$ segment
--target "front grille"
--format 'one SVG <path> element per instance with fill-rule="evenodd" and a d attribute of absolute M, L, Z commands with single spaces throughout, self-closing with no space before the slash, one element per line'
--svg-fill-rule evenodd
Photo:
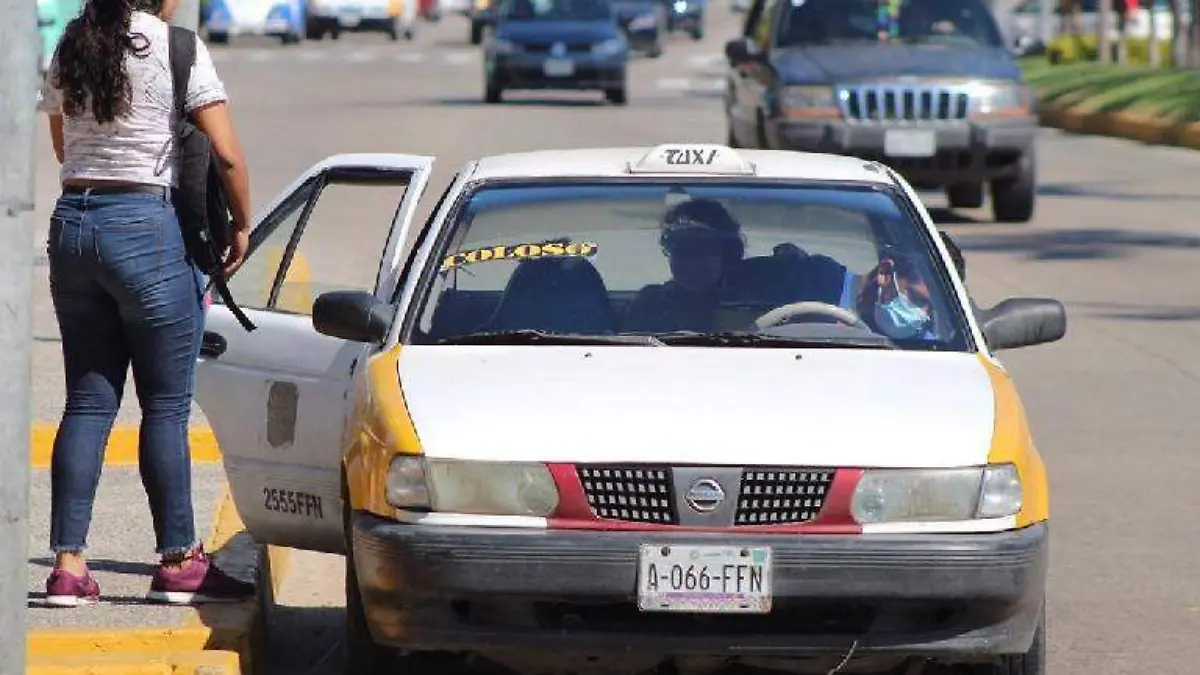
<path fill-rule="evenodd" d="M 584 490 L 588 504 L 597 517 L 631 522 L 670 525 L 677 523 L 671 468 L 641 465 L 602 465 L 576 468 Z"/>
<path fill-rule="evenodd" d="M 590 43 L 565 43 L 564 46 L 568 53 L 579 53 L 590 52 L 594 46 Z M 523 45 L 523 50 L 528 53 L 549 53 L 553 47 L 553 43 L 548 44 L 529 44 Z"/>
<path fill-rule="evenodd" d="M 945 121 L 966 119 L 969 111 L 969 95 L 965 92 L 951 87 L 895 85 L 863 85 L 859 86 L 843 86 L 838 89 L 839 102 L 844 116 L 848 120 L 864 122 L 917 121 Z"/>
<path fill-rule="evenodd" d="M 763 525 L 803 523 L 815 518 L 821 510 L 835 473 L 831 470 L 761 468 L 743 470 L 734 525 Z"/>

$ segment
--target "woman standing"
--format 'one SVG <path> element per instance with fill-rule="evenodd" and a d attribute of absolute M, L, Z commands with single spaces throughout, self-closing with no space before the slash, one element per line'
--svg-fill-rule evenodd
<path fill-rule="evenodd" d="M 160 562 L 151 582 L 149 598 L 172 603 L 237 600 L 253 594 L 253 586 L 229 577 L 214 566 L 195 536 L 188 429 L 195 366 L 204 326 L 203 292 L 207 281 L 187 256 L 170 191 L 176 184 L 174 142 L 177 123 L 168 48 L 169 18 L 177 0 L 86 0 L 82 14 L 67 26 L 41 90 L 39 110 L 48 113 L 53 146 L 61 167 L 62 191 L 52 216 L 47 246 L 51 292 L 61 335 L 67 396 L 53 451 L 50 545 L 57 559 L 47 582 L 47 601 L 53 605 L 72 606 L 98 601 L 99 591 L 83 557 L 105 445 L 120 405 L 128 368 L 132 370 L 142 414 L 139 439 L 139 465 L 152 516 Z M 186 97 L 187 112 L 228 165 L 223 177 L 232 207 L 236 235 L 228 253 L 227 276 L 240 265 L 247 251 L 250 217 L 247 169 L 228 114 L 226 92 L 200 39 Z"/>

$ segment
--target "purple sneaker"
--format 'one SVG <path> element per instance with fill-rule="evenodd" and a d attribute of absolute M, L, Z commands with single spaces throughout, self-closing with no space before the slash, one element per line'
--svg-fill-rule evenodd
<path fill-rule="evenodd" d="M 73 607 L 94 604 L 99 601 L 99 586 L 87 572 L 82 576 L 77 576 L 62 569 L 56 569 L 51 572 L 46 582 L 46 604 L 57 607 Z"/>
<path fill-rule="evenodd" d="M 173 569 L 160 564 L 153 577 L 148 598 L 153 601 L 179 605 L 228 602 L 238 602 L 254 596 L 256 590 L 255 585 L 238 580 L 227 575 L 213 564 L 212 559 L 202 548 L 198 548 L 189 563 L 182 567 Z"/>

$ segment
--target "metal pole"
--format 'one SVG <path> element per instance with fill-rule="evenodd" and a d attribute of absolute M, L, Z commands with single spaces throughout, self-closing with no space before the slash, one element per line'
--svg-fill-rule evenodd
<path fill-rule="evenodd" d="M 32 219 L 34 184 L 35 110 L 38 85 L 39 54 L 36 4 L 25 0 L 0 0 L 0 383 L 0 466 L 0 571 L 0 673 L 22 673 L 26 670 L 29 462 L 31 402 L 31 341 L 33 236 Z"/>
<path fill-rule="evenodd" d="M 198 31 L 200 22 L 200 4 L 199 0 L 178 0 L 170 21 L 172 24 L 189 29 L 193 31 Z"/>

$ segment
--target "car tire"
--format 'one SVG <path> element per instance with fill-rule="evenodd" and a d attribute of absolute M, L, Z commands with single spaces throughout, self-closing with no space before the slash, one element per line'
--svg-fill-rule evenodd
<path fill-rule="evenodd" d="M 994 221 L 1006 223 L 1025 223 L 1032 219 L 1034 213 L 1036 200 L 1036 159 L 1034 151 L 1031 147 L 1018 159 L 1018 175 L 990 182 Z"/>
<path fill-rule="evenodd" d="M 281 43 L 284 45 L 292 45 L 299 44 L 302 40 L 302 36 L 298 33 L 288 33 L 281 36 Z"/>
<path fill-rule="evenodd" d="M 696 25 L 691 29 L 691 36 L 694 41 L 699 41 L 703 40 L 705 33 L 702 23 L 699 20 Z"/>
<path fill-rule="evenodd" d="M 337 40 L 341 37 L 341 32 L 340 27 L 335 26 L 328 29 L 329 36 L 333 40 Z"/>
<path fill-rule="evenodd" d="M 307 40 L 318 41 L 323 39 L 325 31 L 319 24 L 317 26 L 311 23 L 305 26 L 305 36 Z"/>
<path fill-rule="evenodd" d="M 379 672 L 396 672 L 393 665 L 399 661 L 397 653 L 377 644 L 372 637 L 367 623 L 354 561 L 348 485 L 343 473 L 342 480 L 343 524 L 346 535 L 345 572 L 345 613 L 343 667 L 343 675 L 356 675 Z"/>
<path fill-rule="evenodd" d="M 485 89 L 485 102 L 488 104 L 498 104 L 502 102 L 503 94 L 503 89 L 498 83 L 489 80 L 486 84 Z"/>
<path fill-rule="evenodd" d="M 214 44 L 227 44 L 229 41 L 229 35 L 225 33 L 212 32 L 208 34 L 208 42 Z"/>
<path fill-rule="evenodd" d="M 605 90 L 605 99 L 610 103 L 616 105 L 627 105 L 628 101 L 627 86 L 623 83 L 621 86 Z"/>
<path fill-rule="evenodd" d="M 482 42 L 483 34 L 483 25 L 477 21 L 472 21 L 470 31 L 470 43 L 473 45 L 478 45 Z"/>
<path fill-rule="evenodd" d="M 946 188 L 946 194 L 950 208 L 978 208 L 983 205 L 985 197 L 985 185 L 981 182 L 976 183 L 964 183 L 951 185 Z"/>

